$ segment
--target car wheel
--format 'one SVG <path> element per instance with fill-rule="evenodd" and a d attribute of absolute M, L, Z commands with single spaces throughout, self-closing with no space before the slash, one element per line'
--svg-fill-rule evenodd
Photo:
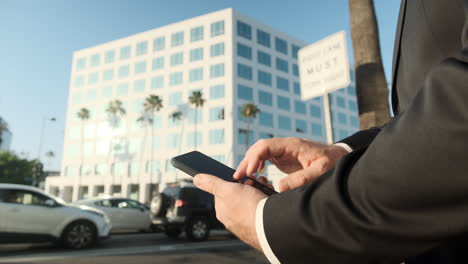
<path fill-rule="evenodd" d="M 97 241 L 97 231 L 95 227 L 92 223 L 85 221 L 78 221 L 74 222 L 67 226 L 62 235 L 62 243 L 65 248 L 74 249 L 81 249 L 88 248 L 94 245 Z"/>
<path fill-rule="evenodd" d="M 165 233 L 167 237 L 171 238 L 175 238 L 179 237 L 179 236 L 182 232 L 183 231 L 179 228 L 170 227 L 166 227 L 165 229 Z"/>
<path fill-rule="evenodd" d="M 191 219 L 186 226 L 186 235 L 189 240 L 194 241 L 202 241 L 207 239 L 209 235 L 210 229 L 210 225 L 209 227 L 208 219 L 205 217 L 199 216 Z"/>
<path fill-rule="evenodd" d="M 156 217 L 160 217 L 165 216 L 165 215 L 167 211 L 167 198 L 165 194 L 161 193 L 157 193 L 153 198 L 150 205 L 151 213 L 152 215 Z"/>

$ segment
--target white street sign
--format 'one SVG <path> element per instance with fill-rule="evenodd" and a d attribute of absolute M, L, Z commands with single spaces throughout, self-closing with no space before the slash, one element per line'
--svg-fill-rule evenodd
<path fill-rule="evenodd" d="M 349 65 L 346 42 L 346 35 L 345 31 L 341 31 L 303 48 L 298 51 L 301 88 L 301 96 L 303 100 L 307 100 L 346 87 L 350 84 L 350 74 Z"/>

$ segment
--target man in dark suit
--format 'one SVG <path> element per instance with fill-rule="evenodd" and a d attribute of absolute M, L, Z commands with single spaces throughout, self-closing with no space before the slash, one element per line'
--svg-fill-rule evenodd
<path fill-rule="evenodd" d="M 216 195 L 217 216 L 226 226 L 243 240 L 262 251 L 272 263 L 398 263 L 404 261 L 416 263 L 468 263 L 468 259 L 459 260 L 467 250 L 463 250 L 468 222 L 468 0 L 402 0 L 394 56 L 392 101 L 395 117 L 384 127 L 359 132 L 340 143 L 352 152 L 345 155 L 340 146 L 325 146 L 314 142 L 296 139 L 273 139 L 259 141 L 247 152 L 235 175 L 236 179 L 253 173 L 263 166 L 265 160 L 269 160 L 289 174 L 281 185 L 282 193 L 268 197 L 250 186 L 236 183 L 228 183 L 210 175 L 195 176 L 195 185 Z"/>

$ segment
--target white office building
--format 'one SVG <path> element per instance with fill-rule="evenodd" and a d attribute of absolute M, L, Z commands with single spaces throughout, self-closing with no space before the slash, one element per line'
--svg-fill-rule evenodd
<path fill-rule="evenodd" d="M 245 138 L 248 134 L 250 144 L 261 138 L 290 136 L 303 137 L 325 142 L 326 138 L 321 97 L 306 102 L 301 101 L 297 61 L 297 52 L 305 43 L 230 9 L 220 11 L 197 17 L 78 51 L 74 52 L 69 95 L 61 176 L 47 178 L 46 191 L 56 194 L 69 201 L 103 194 L 127 196 L 145 202 L 149 200 L 153 192 L 168 183 L 187 177 L 170 166 L 170 160 L 173 156 L 196 149 L 234 168 L 240 162 L 246 149 Z M 354 86 L 350 86 L 331 94 L 333 124 L 335 140 L 345 137 L 358 129 L 357 107 Z M 153 124 L 145 126 L 136 121 L 142 116 L 144 100 L 150 95 L 158 95 L 163 101 L 163 107 L 154 113 Z M 246 134 L 247 122 L 240 114 L 240 110 L 245 103 L 254 103 L 261 111 L 250 125 L 250 132 Z M 110 100 L 121 100 L 126 113 L 113 118 L 111 123 L 107 111 Z M 187 101 L 193 91 L 201 91 L 205 100 L 203 107 L 197 109 Z M 82 107 L 90 110 L 90 119 L 80 120 L 76 114 Z M 176 112 L 181 112 L 180 119 L 170 117 Z"/>

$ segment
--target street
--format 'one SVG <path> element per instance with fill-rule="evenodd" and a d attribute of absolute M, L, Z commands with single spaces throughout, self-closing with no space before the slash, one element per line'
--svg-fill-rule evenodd
<path fill-rule="evenodd" d="M 178 239 L 171 239 L 160 233 L 128 234 L 117 234 L 106 240 L 102 241 L 94 248 L 86 250 L 71 251 L 55 247 L 51 244 L 29 245 L 0 245 L 0 263 L 70 263 L 105 264 L 110 263 L 114 264 L 127 263 L 137 264 L 152 263 L 201 263 L 205 264 L 216 263 L 242 263 L 257 264 L 269 263 L 264 256 L 242 242 L 236 239 L 226 231 L 214 231 L 208 241 L 195 243 L 188 241 L 183 235 Z"/>

